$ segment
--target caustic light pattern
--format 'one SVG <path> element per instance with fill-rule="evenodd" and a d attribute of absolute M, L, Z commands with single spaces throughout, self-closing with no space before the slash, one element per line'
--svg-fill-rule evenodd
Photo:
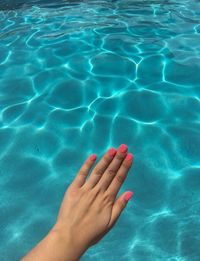
<path fill-rule="evenodd" d="M 192 0 L 134 1 L 89 0 L 83 1 L 0 1 L 0 184 L 1 190 L 0 199 L 0 260 L 5 261 L 17 260 L 35 245 L 49 230 L 55 221 L 62 198 L 67 187 L 72 181 L 83 161 L 91 154 L 97 154 L 99 159 L 108 148 L 118 146 L 122 143 L 129 145 L 130 152 L 134 153 L 134 164 L 120 192 L 132 190 L 134 195 L 121 216 L 115 228 L 94 248 L 88 250 L 80 260 L 128 261 L 132 260 L 143 261 L 171 260 L 188 261 L 199 260 L 200 248 L 200 122 L 200 2 Z"/>

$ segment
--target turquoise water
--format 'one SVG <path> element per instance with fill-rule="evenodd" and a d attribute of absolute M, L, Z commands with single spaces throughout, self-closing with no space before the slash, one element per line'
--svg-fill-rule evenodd
<path fill-rule="evenodd" d="M 126 143 L 135 157 L 135 162 L 120 192 L 133 189 L 135 194 L 112 231 L 96 246 L 88 250 L 81 260 L 86 261 L 155 261 L 159 260 L 182 261 L 200 260 L 200 94 L 200 2 L 192 0 L 122 1 L 39 1 L 0 1 L 0 189 L 0 261 L 17 261 L 46 234 L 54 223 L 65 190 L 72 181 L 85 158 L 92 153 L 96 153 L 99 159 L 110 146 L 118 147 L 122 143 Z"/>

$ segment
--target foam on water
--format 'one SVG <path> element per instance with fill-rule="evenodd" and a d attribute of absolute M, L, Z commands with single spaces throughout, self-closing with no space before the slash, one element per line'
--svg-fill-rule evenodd
<path fill-rule="evenodd" d="M 0 260 L 7 261 L 17 260 L 35 245 L 49 230 L 55 221 L 62 198 L 67 187 L 72 181 L 82 163 L 90 153 L 98 153 L 99 159 L 110 146 L 118 146 L 122 143 L 128 144 L 135 157 L 135 162 L 120 192 L 132 189 L 135 193 L 134 199 L 130 202 L 113 230 L 96 246 L 87 251 L 81 260 L 125 260 L 149 261 L 164 260 L 179 260 L 184 261 L 199 260 L 200 252 L 200 223 L 199 219 L 200 209 L 200 88 L 200 1 L 189 0 L 179 1 L 174 0 L 140 1 L 103 1 L 90 0 L 83 1 L 0 1 L 0 175 L 1 194 L 0 199 L 0 239 Z"/>

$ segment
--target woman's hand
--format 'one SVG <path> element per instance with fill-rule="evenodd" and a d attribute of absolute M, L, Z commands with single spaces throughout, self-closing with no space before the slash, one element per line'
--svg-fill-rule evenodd
<path fill-rule="evenodd" d="M 75 245 L 87 248 L 97 243 L 113 226 L 119 217 L 133 193 L 131 192 L 126 192 L 120 196 L 117 200 L 115 200 L 118 192 L 124 181 L 131 166 L 133 157 L 130 153 L 127 154 L 128 147 L 122 143 L 118 150 L 111 148 L 96 165 L 88 179 L 89 172 L 96 159 L 96 155 L 93 155 L 88 158 L 83 165 L 72 183 L 67 190 L 60 208 L 56 224 L 54 228 L 64 234 L 69 233 L 71 239 Z"/>
<path fill-rule="evenodd" d="M 128 147 L 122 143 L 118 150 L 110 149 L 96 165 L 88 179 L 89 172 L 96 159 L 96 155 L 90 156 L 84 163 L 74 180 L 65 193 L 65 195 L 60 208 L 56 223 L 45 238 L 39 242 L 37 246 L 30 251 L 21 261 L 77 261 L 89 247 L 97 243 L 113 226 L 119 217 L 133 193 L 131 192 L 125 192 L 116 200 L 117 194 L 124 181 L 131 166 L 133 157 L 131 153 L 127 154 Z"/>

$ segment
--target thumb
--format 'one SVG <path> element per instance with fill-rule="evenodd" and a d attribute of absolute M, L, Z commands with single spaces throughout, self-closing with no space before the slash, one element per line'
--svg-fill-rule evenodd
<path fill-rule="evenodd" d="M 115 224 L 119 217 L 122 212 L 126 206 L 128 202 L 133 195 L 133 192 L 129 191 L 127 191 L 117 198 L 113 206 L 111 217 L 109 225 L 110 228 L 112 228 L 114 224 Z"/>

